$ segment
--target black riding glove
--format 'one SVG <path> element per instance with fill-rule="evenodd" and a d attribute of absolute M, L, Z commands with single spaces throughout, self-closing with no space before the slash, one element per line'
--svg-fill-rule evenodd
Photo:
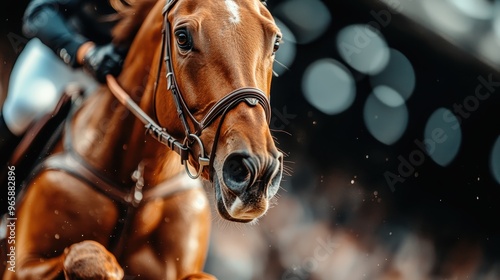
<path fill-rule="evenodd" d="M 109 74 L 116 76 L 120 73 L 122 68 L 123 62 L 125 56 L 123 51 L 121 51 L 115 46 L 111 43 L 108 44 L 94 47 L 87 52 L 84 57 L 83 62 L 83 67 L 91 74 L 101 83 L 106 83 L 106 75 Z"/>

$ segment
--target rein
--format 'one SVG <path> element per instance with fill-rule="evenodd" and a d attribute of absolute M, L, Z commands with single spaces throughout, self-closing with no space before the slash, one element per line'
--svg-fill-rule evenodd
<path fill-rule="evenodd" d="M 167 15 L 177 1 L 178 0 L 168 0 L 162 12 L 164 19 L 162 33 L 162 45 L 161 52 L 166 68 L 167 90 L 172 93 L 178 116 L 183 126 L 185 138 L 181 141 L 169 134 L 166 129 L 160 126 L 139 107 L 118 83 L 114 77 L 110 75 L 106 77 L 108 86 L 110 90 L 122 104 L 136 116 L 145 126 L 146 132 L 152 136 L 159 142 L 165 145 L 180 155 L 182 164 L 185 165 L 185 169 L 190 178 L 197 179 L 203 171 L 204 167 L 208 165 L 210 177 L 212 179 L 213 162 L 221 127 L 226 114 L 238 104 L 244 101 L 252 107 L 260 104 L 264 109 L 267 121 L 269 124 L 271 115 L 271 109 L 269 101 L 265 93 L 261 89 L 250 87 L 244 87 L 236 89 L 226 95 L 215 103 L 201 120 L 199 121 L 194 117 L 184 99 L 181 91 L 178 85 L 173 65 L 171 45 L 171 26 Z M 205 147 L 200 137 L 203 131 L 214 121 L 221 116 L 221 120 L 217 128 L 210 158 L 205 153 Z M 200 153 L 197 160 L 199 166 L 197 172 L 194 174 L 189 170 L 187 162 L 189 158 L 189 154 L 192 150 L 193 144 L 198 144 L 200 148 Z M 159 61 L 157 76 L 154 86 L 154 96 L 153 100 L 156 100 L 157 88 L 163 61 Z M 194 126 L 195 132 L 191 131 L 186 115 Z M 156 108 L 155 104 L 153 104 L 156 119 L 157 119 Z"/>

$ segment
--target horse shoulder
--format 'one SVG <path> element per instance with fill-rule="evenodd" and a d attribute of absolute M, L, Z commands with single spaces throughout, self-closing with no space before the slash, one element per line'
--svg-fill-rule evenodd
<path fill-rule="evenodd" d="M 112 231 L 119 213 L 112 201 L 104 196 L 95 192 L 92 188 L 70 175 L 60 171 L 48 170 L 40 173 L 27 188 L 26 193 L 22 200 L 17 214 L 20 225 L 18 233 L 19 245 L 18 249 L 27 248 L 29 254 L 38 254 L 44 257 L 49 251 L 52 256 L 62 253 L 66 246 L 71 245 L 71 241 L 75 241 L 87 239 L 93 239 L 103 243 L 107 242 L 109 235 Z M 95 229 L 100 229 L 96 233 Z"/>

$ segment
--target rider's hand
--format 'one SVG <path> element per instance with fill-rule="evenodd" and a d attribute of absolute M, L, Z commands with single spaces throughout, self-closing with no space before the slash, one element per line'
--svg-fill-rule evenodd
<path fill-rule="evenodd" d="M 83 67 L 95 77 L 99 82 L 104 83 L 106 82 L 106 75 L 109 74 L 116 76 L 120 73 L 122 68 L 124 57 L 123 52 L 121 52 L 111 43 L 105 45 L 95 46 L 89 49 L 85 54 L 83 60 Z"/>

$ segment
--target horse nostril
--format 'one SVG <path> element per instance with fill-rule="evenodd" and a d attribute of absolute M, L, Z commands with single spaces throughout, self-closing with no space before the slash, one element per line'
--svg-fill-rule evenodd
<path fill-rule="evenodd" d="M 243 192 L 243 191 L 251 181 L 252 173 L 250 169 L 248 156 L 240 154 L 234 154 L 227 157 L 224 163 L 223 168 L 223 178 L 226 186 L 238 195 Z"/>

